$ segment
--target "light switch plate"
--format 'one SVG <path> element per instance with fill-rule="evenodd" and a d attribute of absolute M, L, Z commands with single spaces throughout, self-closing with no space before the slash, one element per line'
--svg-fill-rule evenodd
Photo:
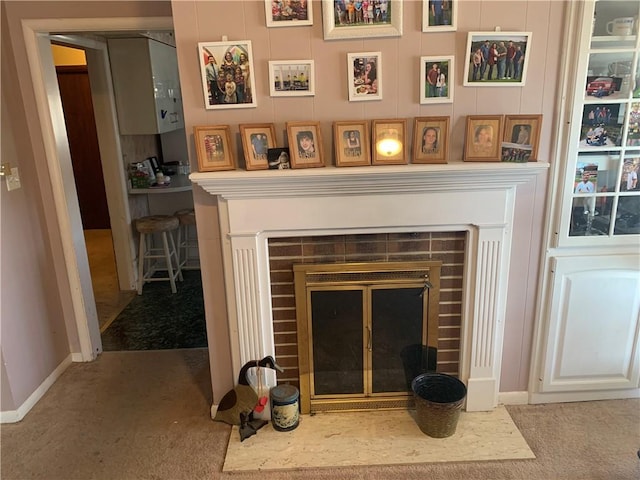
<path fill-rule="evenodd" d="M 10 174 L 6 176 L 7 186 L 8 191 L 13 191 L 11 190 L 19 189 L 21 186 L 18 169 L 17 167 L 13 167 Z"/>

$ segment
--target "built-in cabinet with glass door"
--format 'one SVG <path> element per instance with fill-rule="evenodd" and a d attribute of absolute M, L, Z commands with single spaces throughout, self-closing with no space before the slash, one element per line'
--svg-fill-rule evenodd
<path fill-rule="evenodd" d="M 598 0 L 567 3 L 566 58 L 562 91 L 565 100 L 561 107 L 561 121 L 566 128 L 560 133 L 558 155 L 554 163 L 553 198 L 545 266 L 539 309 L 540 322 L 536 333 L 537 355 L 533 362 L 530 388 L 533 402 L 580 400 L 636 396 L 639 392 L 640 259 L 640 82 L 638 21 L 640 13 L 640 0 Z"/>

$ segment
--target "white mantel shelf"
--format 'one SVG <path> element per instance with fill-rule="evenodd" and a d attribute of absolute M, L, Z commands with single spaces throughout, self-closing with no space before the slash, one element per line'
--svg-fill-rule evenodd
<path fill-rule="evenodd" d="M 330 167 L 305 169 L 247 171 L 240 170 L 216 172 L 192 173 L 189 178 L 209 193 L 229 199 L 234 198 L 255 198 L 301 196 L 380 194 L 401 191 L 407 193 L 430 191 L 473 190 L 509 188 L 526 183 L 549 168 L 549 164 L 541 162 L 519 163 L 452 162 L 447 164 L 429 165 L 401 165 L 354 167 Z"/>

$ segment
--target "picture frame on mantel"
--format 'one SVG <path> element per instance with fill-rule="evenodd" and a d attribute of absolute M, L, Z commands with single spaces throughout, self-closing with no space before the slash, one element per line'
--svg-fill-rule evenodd
<path fill-rule="evenodd" d="M 376 119 L 372 121 L 372 165 L 396 165 L 407 164 L 407 123 L 407 119 Z"/>
<path fill-rule="evenodd" d="M 529 115 L 523 114 L 516 114 L 514 115 L 505 115 L 504 120 L 504 124 L 503 143 L 513 144 L 508 147 L 513 151 L 510 153 L 523 153 L 522 158 L 526 157 L 526 161 L 537 161 L 538 155 L 539 140 L 542 120 L 542 114 L 536 114 Z M 525 155 L 527 150 L 529 150 L 529 156 Z M 504 158 L 503 154 L 503 161 L 509 161 Z M 517 151 L 522 149 L 522 152 Z"/>
<path fill-rule="evenodd" d="M 463 85 L 481 87 L 495 86 L 506 87 L 520 87 L 525 85 L 528 68 L 528 61 L 530 56 L 532 32 L 469 32 L 468 35 Z"/>
<path fill-rule="evenodd" d="M 264 0 L 265 5 L 266 27 L 285 27 L 308 26 L 313 25 L 313 6 L 314 0 L 290 0 L 290 2 L 268 0 Z"/>
<path fill-rule="evenodd" d="M 416 117 L 414 121 L 414 137 L 413 158 L 412 163 L 421 164 L 440 164 L 447 163 L 448 158 L 449 128 L 450 118 L 446 116 L 438 117 Z"/>
<path fill-rule="evenodd" d="M 358 166 L 367 166 L 371 164 L 369 133 L 369 128 L 367 120 L 358 121 L 337 121 L 333 122 L 333 127 L 336 165 L 337 167 Z"/>
<path fill-rule="evenodd" d="M 426 33 L 437 32 L 455 31 L 457 27 L 458 0 L 423 0 L 422 12 L 423 14 L 422 27 L 422 31 Z"/>
<path fill-rule="evenodd" d="M 501 160 L 501 147 L 502 139 L 503 119 L 503 115 L 471 115 L 466 117 L 466 129 L 464 155 L 464 161 L 497 162 Z"/>
<path fill-rule="evenodd" d="M 194 126 L 194 138 L 196 149 L 198 164 L 198 172 L 206 172 L 230 170 L 235 170 L 235 162 L 231 142 L 230 127 L 227 125 L 218 125 L 214 126 Z"/>
<path fill-rule="evenodd" d="M 267 155 L 270 148 L 275 148 L 276 144 L 275 126 L 271 123 L 266 123 L 262 124 L 240 124 L 239 127 L 243 148 L 246 170 L 265 170 L 269 168 Z"/>
<path fill-rule="evenodd" d="M 323 151 L 320 124 L 320 122 L 306 121 L 299 121 L 295 122 L 286 122 L 287 136 L 290 155 L 291 169 L 307 168 L 324 167 Z"/>
<path fill-rule="evenodd" d="M 395 37 L 402 36 L 402 30 L 403 0 L 380 0 L 380 11 L 378 16 L 374 5 L 373 10 L 357 14 L 353 9 L 350 14 L 346 0 L 322 0 L 323 24 L 324 39 L 327 40 L 384 37 Z"/>

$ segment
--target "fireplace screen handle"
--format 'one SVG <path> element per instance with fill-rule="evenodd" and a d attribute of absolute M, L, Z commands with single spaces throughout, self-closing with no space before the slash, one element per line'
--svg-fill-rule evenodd
<path fill-rule="evenodd" d="M 367 347 L 368 351 L 372 351 L 372 334 L 371 329 L 368 325 L 367 327 L 368 338 Z"/>
<path fill-rule="evenodd" d="M 428 273 L 424 275 L 425 283 L 423 289 L 420 294 L 420 297 L 423 297 L 427 290 L 433 288 L 433 284 L 432 284 L 429 279 L 429 275 Z"/>

